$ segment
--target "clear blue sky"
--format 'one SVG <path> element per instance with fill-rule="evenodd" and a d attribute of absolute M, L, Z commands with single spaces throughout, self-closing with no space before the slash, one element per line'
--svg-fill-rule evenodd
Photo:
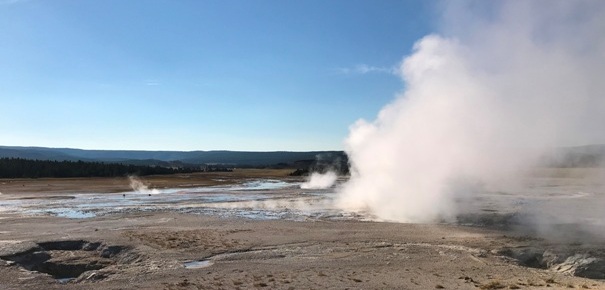
<path fill-rule="evenodd" d="M 201 150 L 219 149 L 264 151 L 279 150 L 340 150 L 349 126 L 359 118 L 373 119 L 381 108 L 403 89 L 403 83 L 390 71 L 410 52 L 415 41 L 433 31 L 436 14 L 435 4 L 424 1 L 353 1 L 349 0 L 329 1 L 260 1 L 88 0 L 0 0 L 0 145 L 62 147 L 94 149 Z"/>

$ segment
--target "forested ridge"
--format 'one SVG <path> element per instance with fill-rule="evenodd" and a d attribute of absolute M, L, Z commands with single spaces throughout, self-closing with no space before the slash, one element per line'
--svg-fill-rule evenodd
<path fill-rule="evenodd" d="M 136 175 L 143 176 L 147 175 L 164 174 L 189 173 L 201 170 L 192 168 L 171 168 L 155 166 L 147 166 L 127 165 L 116 163 L 88 162 L 78 161 L 61 161 L 39 160 L 31 160 L 19 158 L 0 158 L 0 178 L 31 178 L 54 177 L 115 177 L 131 175 Z"/>
<path fill-rule="evenodd" d="M 0 146 L 0 158 L 20 158 L 32 160 L 82 161 L 87 162 L 96 162 L 128 164 L 149 166 L 153 165 L 163 167 L 188 167 L 185 165 L 196 165 L 200 166 L 218 164 L 241 167 L 259 167 L 270 166 L 281 163 L 292 164 L 300 160 L 321 160 L 328 161 L 346 158 L 343 151 L 319 151 L 297 152 L 280 151 L 258 152 L 234 151 L 217 150 L 213 151 L 154 151 L 120 150 L 89 150 L 62 148 Z M 177 162 L 181 162 L 186 166 L 170 166 Z"/>

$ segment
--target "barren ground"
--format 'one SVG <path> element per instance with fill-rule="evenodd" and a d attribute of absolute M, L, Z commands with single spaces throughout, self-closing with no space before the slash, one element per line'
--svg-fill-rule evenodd
<path fill-rule="evenodd" d="M 575 277 L 566 272 L 520 266 L 511 253 L 542 247 L 559 248 L 568 247 L 532 237 L 503 231 L 453 225 L 408 224 L 349 220 L 312 220 L 308 221 L 256 220 L 237 218 L 220 218 L 208 215 L 182 214 L 170 210 L 116 214 L 84 219 L 71 219 L 47 216 L 0 215 L 0 289 L 288 289 L 534 289 L 549 288 L 605 289 L 605 284 L 600 280 Z M 41 179 L 37 180 L 1 180 L 0 199 L 29 198 L 42 198 L 78 192 L 116 192 L 129 190 L 128 181 L 120 179 Z M 145 182 L 153 187 L 197 186 L 236 183 L 255 178 L 288 178 L 285 171 L 243 171 L 234 173 L 198 174 L 189 176 L 155 177 L 146 178 Z M 186 268 L 184 262 L 201 261 L 199 268 Z"/>

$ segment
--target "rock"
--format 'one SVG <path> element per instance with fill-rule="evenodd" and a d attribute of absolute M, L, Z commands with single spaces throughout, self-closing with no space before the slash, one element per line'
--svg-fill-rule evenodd
<path fill-rule="evenodd" d="M 499 250 L 499 254 L 512 258 L 518 261 L 519 264 L 523 266 L 542 269 L 546 268 L 546 263 L 544 260 L 544 251 L 536 248 L 530 247 L 525 248 L 507 248 Z"/>
<path fill-rule="evenodd" d="M 102 280 L 108 277 L 107 273 L 106 273 L 99 271 L 94 270 L 92 271 L 88 271 L 81 274 L 74 282 L 79 283 L 87 281 L 91 282 L 98 281 Z"/>
<path fill-rule="evenodd" d="M 22 242 L 6 244 L 1 247 L 0 248 L 0 257 L 7 257 L 17 255 L 28 252 L 33 252 L 39 250 L 39 246 L 36 243 L 29 241 L 25 242 Z"/>
<path fill-rule="evenodd" d="M 570 256 L 568 255 L 570 254 L 563 254 L 555 252 L 551 250 L 546 250 L 542 255 L 542 264 L 546 266 L 546 268 L 552 268 L 564 262 L 566 257 Z"/>
<path fill-rule="evenodd" d="M 577 254 L 567 258 L 564 262 L 554 267 L 556 271 L 565 273 L 569 273 L 575 276 L 587 278 L 592 279 L 605 279 L 605 260 L 600 259 L 589 256 L 585 254 Z"/>
<path fill-rule="evenodd" d="M 123 247 L 117 246 L 108 246 L 102 250 L 100 256 L 104 258 L 110 258 L 118 254 L 122 251 Z"/>
<path fill-rule="evenodd" d="M 92 251 L 98 249 L 98 248 L 101 244 L 100 242 L 96 242 L 92 243 L 88 242 L 90 243 L 87 243 L 82 246 L 82 250 L 87 251 Z"/>

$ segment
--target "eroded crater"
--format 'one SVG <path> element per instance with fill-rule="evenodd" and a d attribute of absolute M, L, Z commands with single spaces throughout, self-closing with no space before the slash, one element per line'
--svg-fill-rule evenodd
<path fill-rule="evenodd" d="M 107 277 L 107 274 L 96 273 L 92 272 L 86 275 L 81 275 L 84 273 L 103 269 L 109 266 L 121 263 L 129 263 L 138 259 L 138 255 L 132 253 L 130 248 L 124 246 L 106 245 L 100 242 L 90 242 L 83 240 L 66 240 L 64 241 L 55 241 L 41 242 L 30 248 L 20 252 L 0 257 L 2 259 L 18 265 L 30 271 L 34 271 L 50 275 L 61 283 L 65 283 L 83 276 L 99 279 Z"/>
<path fill-rule="evenodd" d="M 594 251 L 586 250 L 578 251 L 567 249 L 547 249 L 536 247 L 522 247 L 518 248 L 505 248 L 498 251 L 499 254 L 509 257 L 515 260 L 519 265 L 534 268 L 546 269 L 557 272 L 566 273 L 576 276 L 593 279 L 605 279 L 605 253 L 598 251 Z"/>

